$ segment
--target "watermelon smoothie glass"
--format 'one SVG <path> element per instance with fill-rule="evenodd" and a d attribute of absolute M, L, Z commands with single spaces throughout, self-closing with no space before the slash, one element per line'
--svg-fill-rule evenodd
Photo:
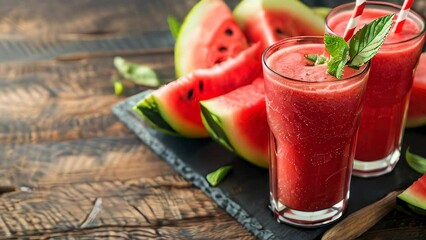
<path fill-rule="evenodd" d="M 392 32 L 388 35 L 385 42 L 379 51 L 371 61 L 371 69 L 367 87 L 365 103 L 362 113 L 357 143 L 353 174 L 362 177 L 370 177 L 382 175 L 393 170 L 400 156 L 400 146 L 404 129 L 406 115 L 415 71 L 424 41 L 425 26 L 424 19 L 419 15 L 411 11 L 408 16 L 402 31 L 396 34 Z M 326 18 L 326 32 L 342 36 L 354 7 L 354 3 L 342 5 L 332 10 Z M 401 6 L 382 2 L 368 2 L 358 23 L 359 28 L 375 19 L 392 13 L 398 14 Z"/>
<path fill-rule="evenodd" d="M 368 63 L 358 70 L 345 67 L 343 79 L 339 79 L 327 74 L 327 64 L 312 66 L 314 65 L 304 57 L 309 54 L 326 54 L 323 37 L 296 37 L 285 39 L 271 46 L 265 50 L 263 57 L 263 70 L 265 81 L 265 88 L 268 124 L 270 128 L 269 147 L 270 169 L 270 193 L 271 207 L 278 221 L 304 227 L 311 227 L 323 225 L 338 219 L 346 207 L 349 194 L 349 189 L 355 146 L 356 137 L 362 105 L 368 77 L 369 67 Z"/>

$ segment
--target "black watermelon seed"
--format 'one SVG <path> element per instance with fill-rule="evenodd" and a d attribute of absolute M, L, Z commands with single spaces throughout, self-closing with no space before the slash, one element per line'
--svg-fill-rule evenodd
<path fill-rule="evenodd" d="M 220 46 L 218 50 L 221 52 L 227 51 L 227 47 L 221 46 L 221 48 Z"/>
<path fill-rule="evenodd" d="M 192 89 L 188 91 L 187 95 L 187 99 L 189 100 L 193 97 L 194 91 L 193 89 Z"/>
<path fill-rule="evenodd" d="M 274 31 L 278 34 L 284 34 L 282 30 L 278 28 Z"/>
<path fill-rule="evenodd" d="M 199 83 L 199 89 L 201 93 L 203 90 L 203 83 L 201 80 Z"/>
<path fill-rule="evenodd" d="M 226 28 L 225 34 L 229 36 L 232 36 L 233 35 L 233 31 L 232 30 L 228 28 L 227 30 Z"/>

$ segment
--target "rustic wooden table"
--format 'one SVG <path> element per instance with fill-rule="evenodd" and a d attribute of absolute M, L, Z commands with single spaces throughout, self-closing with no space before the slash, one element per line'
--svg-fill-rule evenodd
<path fill-rule="evenodd" d="M 43 0 L 10 1 L 1 0 L 0 8 L 0 195 L 0 238 L 80 238 L 91 239 L 101 237 L 138 239 L 155 238 L 178 239 L 253 239 L 254 237 L 199 190 L 182 178 L 112 115 L 111 106 L 129 96 L 144 90 L 141 86 L 126 83 L 125 97 L 115 97 L 110 78 L 115 72 L 112 63 L 113 56 L 119 55 L 153 67 L 165 81 L 173 80 L 173 39 L 167 30 L 166 15 L 174 15 L 181 20 L 196 1 L 152 0 L 146 1 L 126 0 L 117 1 L 83 0 L 65 1 Z M 367 239 L 420 239 L 426 235 L 426 225 L 422 220 L 393 211 L 360 238 Z"/>

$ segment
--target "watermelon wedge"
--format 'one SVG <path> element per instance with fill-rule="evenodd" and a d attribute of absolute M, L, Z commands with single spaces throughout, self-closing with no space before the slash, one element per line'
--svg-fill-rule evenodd
<path fill-rule="evenodd" d="M 249 40 L 253 42 L 261 42 L 263 49 L 285 37 L 305 35 L 323 35 L 325 22 L 323 17 L 320 16 L 302 2 L 297 0 L 242 0 L 236 7 L 233 12 L 235 18 L 241 28 Z"/>
<path fill-rule="evenodd" d="M 237 89 L 221 96 L 200 102 L 201 106 L 202 119 L 205 126 L 212 138 L 233 152 L 252 163 L 258 166 L 268 168 L 268 132 L 269 130 L 267 122 L 263 79 L 259 78 L 249 85 Z"/>
<path fill-rule="evenodd" d="M 416 181 L 408 188 L 403 192 L 397 196 L 397 202 L 404 207 L 408 208 L 418 214 L 425 215 L 426 215 L 426 174 L 420 178 Z"/>
<path fill-rule="evenodd" d="M 229 8 L 222 0 L 202 0 L 194 6 L 188 14 L 181 26 L 175 46 L 175 69 L 177 77 L 185 75 L 196 69 L 204 68 L 208 68 L 231 57 L 235 56 L 240 52 L 248 47 L 247 40 L 235 21 Z"/>
<path fill-rule="evenodd" d="M 154 91 L 141 100 L 133 109 L 145 118 L 145 120 L 155 128 L 167 133 L 187 137 L 195 138 L 208 137 L 208 133 L 203 124 L 201 119 L 200 108 L 200 101 L 208 99 L 222 95 L 242 86 L 249 84 L 261 74 L 261 52 L 259 44 L 255 44 L 238 55 L 234 58 L 231 58 L 220 64 L 214 66 L 208 69 L 199 69 L 172 82 Z"/>
<path fill-rule="evenodd" d="M 426 53 L 422 53 L 420 57 L 419 63 L 417 69 L 415 73 L 411 96 L 407 116 L 406 127 L 418 127 L 426 124 Z"/>

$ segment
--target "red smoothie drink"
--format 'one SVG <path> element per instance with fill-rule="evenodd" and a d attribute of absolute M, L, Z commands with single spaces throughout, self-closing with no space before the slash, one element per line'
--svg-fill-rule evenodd
<path fill-rule="evenodd" d="M 263 59 L 267 110 L 270 129 L 270 173 L 271 205 L 279 221 L 301 226 L 312 226 L 321 225 L 339 218 L 346 205 L 349 193 L 349 186 L 355 148 L 356 136 L 362 104 L 368 76 L 368 66 L 364 66 L 358 70 L 345 67 L 343 79 L 339 79 L 327 74 L 327 64 L 314 66 L 305 56 L 311 54 L 326 54 L 323 37 L 299 37 L 286 39 L 273 45 L 265 51 Z"/>
<path fill-rule="evenodd" d="M 391 32 L 387 37 L 385 43 L 371 61 L 371 69 L 366 92 L 365 104 L 363 108 L 358 136 L 353 175 L 364 177 L 378 176 L 391 171 L 399 159 L 400 153 L 400 147 L 414 74 L 424 42 L 424 20 L 417 14 L 411 12 L 408 16 L 402 31 L 398 33 Z M 326 32 L 342 36 L 354 8 L 354 4 L 345 4 L 332 10 L 326 20 Z M 397 14 L 401 10 L 399 6 L 387 3 L 373 2 L 368 2 L 364 11 L 358 23 L 359 28 L 377 18 L 393 13 Z"/>

